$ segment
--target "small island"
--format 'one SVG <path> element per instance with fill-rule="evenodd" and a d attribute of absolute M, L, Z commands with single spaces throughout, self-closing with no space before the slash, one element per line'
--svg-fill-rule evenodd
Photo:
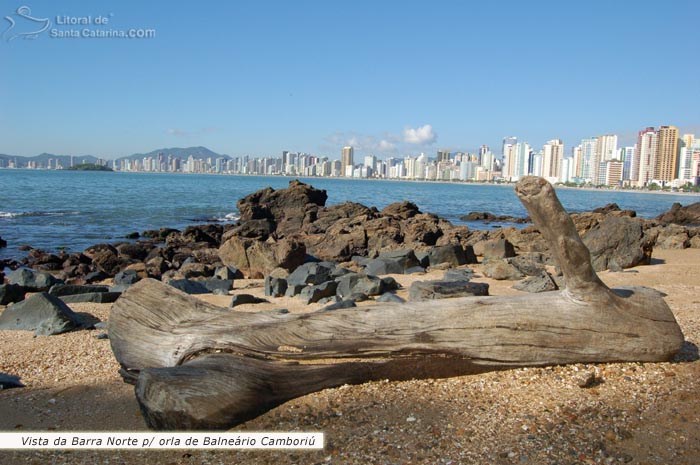
<path fill-rule="evenodd" d="M 104 171 L 111 172 L 114 170 L 106 166 L 97 164 L 89 163 L 79 164 L 68 168 L 69 170 L 84 171 Z"/>

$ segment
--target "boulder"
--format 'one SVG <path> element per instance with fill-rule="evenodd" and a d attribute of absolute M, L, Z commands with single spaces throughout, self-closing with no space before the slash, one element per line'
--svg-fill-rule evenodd
<path fill-rule="evenodd" d="M 50 288 L 49 293 L 50 294 L 58 297 L 70 295 L 90 293 L 95 293 L 108 292 L 109 290 L 108 286 L 90 285 L 76 285 L 60 284 L 56 284 Z"/>
<path fill-rule="evenodd" d="M 429 266 L 433 267 L 438 265 L 445 264 L 456 267 L 469 263 L 464 248 L 460 245 L 445 245 L 441 246 L 435 246 L 428 251 L 428 262 Z M 476 259 L 470 262 L 472 263 L 476 263 Z"/>
<path fill-rule="evenodd" d="M 531 276 L 513 285 L 513 289 L 531 293 L 537 293 L 557 290 L 558 286 L 552 278 L 546 271 L 542 271 L 541 273 L 535 276 Z"/>
<path fill-rule="evenodd" d="M 29 253 L 25 260 L 26 265 L 32 269 L 44 271 L 54 271 L 62 269 L 63 262 L 68 258 L 66 254 L 57 255 L 49 253 L 39 249 L 32 249 Z"/>
<path fill-rule="evenodd" d="M 156 257 L 151 258 L 144 262 L 145 267 L 147 275 L 154 278 L 158 279 L 166 272 L 170 270 L 168 263 L 163 257 L 156 256 Z"/>
<path fill-rule="evenodd" d="M 175 279 L 167 282 L 167 284 L 175 288 L 188 294 L 205 294 L 210 293 L 210 290 L 203 284 L 197 281 L 190 280 L 186 279 Z"/>
<path fill-rule="evenodd" d="M 60 299 L 45 292 L 33 295 L 21 302 L 10 305 L 0 315 L 0 329 L 7 330 L 33 330 L 37 336 L 59 334 L 82 327 L 85 322 Z"/>
<path fill-rule="evenodd" d="M 335 295 L 338 285 L 338 283 L 334 281 L 329 281 L 316 285 L 308 286 L 303 289 L 299 295 L 307 304 L 314 303 L 324 298 L 330 297 Z"/>
<path fill-rule="evenodd" d="M 281 267 L 291 271 L 302 264 L 306 257 L 306 249 L 305 244 L 295 239 L 285 238 L 278 240 L 269 239 L 265 241 L 259 241 L 254 239 L 235 237 L 231 237 L 221 245 L 218 252 L 221 260 L 226 266 L 240 270 L 245 275 L 252 278 L 262 278 L 276 268 Z"/>
<path fill-rule="evenodd" d="M 14 284 L 0 284 L 0 305 L 7 305 L 13 303 L 22 301 L 24 298 L 26 293 L 26 289 L 20 285 Z"/>
<path fill-rule="evenodd" d="M 489 212 L 471 212 L 466 215 L 460 217 L 460 220 L 465 221 L 480 221 L 486 224 L 495 222 L 510 223 L 522 224 L 531 222 L 529 217 L 525 218 L 521 218 L 504 215 L 495 215 Z"/>
<path fill-rule="evenodd" d="M 0 373 L 0 390 L 14 388 L 26 387 L 19 381 L 21 377 L 4 373 Z"/>
<path fill-rule="evenodd" d="M 287 283 L 291 285 L 303 284 L 306 285 L 318 285 L 333 279 L 332 274 L 336 264 L 329 262 L 310 262 L 301 265 L 294 270 L 286 279 Z"/>
<path fill-rule="evenodd" d="M 242 222 L 255 219 L 271 219 L 276 225 L 276 232 L 280 237 L 300 231 L 305 223 L 310 223 L 315 220 L 319 207 L 323 207 L 327 199 L 327 194 L 325 190 L 316 189 L 297 180 L 291 180 L 287 189 L 275 190 L 269 187 L 249 195 L 239 200 L 237 206 L 240 213 Z"/>
<path fill-rule="evenodd" d="M 418 207 L 415 203 L 408 201 L 393 203 L 385 207 L 380 213 L 382 216 L 386 216 L 404 220 L 415 217 L 417 215 L 421 214 L 421 213 Z"/>
<path fill-rule="evenodd" d="M 110 276 L 106 273 L 100 270 L 96 270 L 85 275 L 84 279 L 86 283 L 92 283 L 102 281 L 108 279 Z"/>
<path fill-rule="evenodd" d="M 602 271 L 609 268 L 609 262 L 614 259 L 617 265 L 623 268 L 627 268 L 650 263 L 653 246 L 653 241 L 644 234 L 644 221 L 638 218 L 607 216 L 581 238 L 590 251 L 592 264 L 595 271 Z"/>
<path fill-rule="evenodd" d="M 482 244 L 480 246 L 481 255 L 486 259 L 499 259 L 512 257 L 516 256 L 514 247 L 512 243 L 506 239 L 495 239 L 486 241 Z M 476 244 L 474 247 L 475 251 L 477 250 Z"/>
<path fill-rule="evenodd" d="M 126 243 L 118 245 L 116 249 L 120 257 L 128 261 L 140 261 L 144 260 L 149 253 L 153 246 L 146 243 L 137 242 L 135 243 Z"/>
<path fill-rule="evenodd" d="M 285 293 L 285 297 L 293 297 L 300 294 L 308 285 L 306 284 L 288 284 Z"/>
<path fill-rule="evenodd" d="M 376 211 L 358 203 L 350 202 L 345 202 L 340 204 L 322 208 L 318 210 L 316 220 L 306 226 L 304 231 L 308 234 L 325 234 L 329 228 L 337 222 L 343 219 L 360 219 L 365 222 L 372 219 L 376 218 Z"/>
<path fill-rule="evenodd" d="M 656 247 L 663 249 L 683 249 L 688 248 L 690 244 L 690 240 L 687 228 L 674 224 L 669 224 L 659 229 L 655 242 Z"/>
<path fill-rule="evenodd" d="M 220 266 L 215 268 L 214 275 L 213 277 L 219 279 L 233 279 L 231 280 L 239 279 L 243 279 L 243 274 L 238 269 L 225 266 Z"/>
<path fill-rule="evenodd" d="M 156 240 L 161 242 L 165 241 L 168 236 L 173 233 L 179 233 L 180 231 L 176 229 L 168 228 L 162 228 L 159 230 L 149 230 L 143 231 L 141 235 L 144 237 Z"/>
<path fill-rule="evenodd" d="M 0 248 L 4 248 L 7 247 L 7 242 L 1 236 L 0 238 Z"/>
<path fill-rule="evenodd" d="M 287 289 L 287 283 L 286 279 L 282 278 L 275 278 L 270 275 L 266 276 L 264 284 L 265 288 L 265 295 L 271 297 L 279 297 L 284 296 Z"/>
<path fill-rule="evenodd" d="M 549 253 L 549 245 L 539 231 L 535 226 L 530 225 L 520 229 L 514 227 L 502 228 L 498 233 L 501 237 L 511 243 L 517 253 L 536 252 Z"/>
<path fill-rule="evenodd" d="M 232 308 L 240 305 L 249 304 L 269 303 L 269 301 L 249 294 L 238 294 L 233 296 L 231 301 L 229 305 Z"/>
<path fill-rule="evenodd" d="M 84 302 L 99 303 L 113 303 L 121 296 L 121 292 L 109 291 L 111 292 L 93 292 L 59 296 L 64 303 L 80 303 Z"/>
<path fill-rule="evenodd" d="M 389 302 L 402 303 L 406 302 L 404 299 L 393 293 L 389 292 L 386 292 L 376 299 L 377 302 L 383 302 L 381 303 Z"/>
<path fill-rule="evenodd" d="M 230 279 L 204 279 L 196 281 L 198 282 L 206 287 L 210 292 L 215 293 L 219 293 L 220 295 L 224 295 L 234 288 L 233 287 L 234 280 Z"/>
<path fill-rule="evenodd" d="M 524 274 L 520 272 L 517 268 L 504 259 L 491 259 L 483 263 L 483 274 L 487 277 L 497 280 L 519 280 L 523 278 Z"/>
<path fill-rule="evenodd" d="M 450 269 L 444 272 L 443 281 L 453 281 L 460 280 L 467 281 L 471 280 L 474 276 L 474 271 L 470 269 Z"/>
<path fill-rule="evenodd" d="M 199 263 L 193 260 L 189 260 L 182 264 L 182 266 L 178 269 L 178 273 L 183 277 L 187 279 L 193 278 L 204 277 L 212 277 L 215 271 L 215 267 L 203 263 Z"/>
<path fill-rule="evenodd" d="M 528 252 L 508 259 L 507 261 L 518 269 L 523 274 L 527 276 L 539 276 L 545 269 L 545 264 L 546 258 L 542 253 L 536 252 Z"/>
<path fill-rule="evenodd" d="M 402 233 L 406 244 L 416 243 L 433 246 L 444 233 L 439 226 L 439 218 L 431 214 L 419 214 L 402 222 Z"/>
<path fill-rule="evenodd" d="M 357 307 L 356 302 L 349 300 L 343 300 L 330 304 L 318 310 L 319 312 L 340 309 Z"/>
<path fill-rule="evenodd" d="M 128 270 L 121 271 L 116 274 L 114 278 L 114 285 L 129 285 L 133 284 L 137 282 L 141 279 L 136 271 L 130 269 Z"/>
<path fill-rule="evenodd" d="M 692 248 L 700 248 L 700 235 L 694 235 L 689 241 L 689 247 Z"/>
<path fill-rule="evenodd" d="M 305 236 L 304 240 L 307 246 L 308 253 L 316 258 L 327 261 L 340 262 L 348 261 L 354 256 L 366 256 L 368 252 L 367 244 L 368 244 L 367 232 L 364 226 L 361 222 L 355 223 L 348 219 L 344 219 L 336 222 L 323 234 Z"/>
<path fill-rule="evenodd" d="M 252 219 L 245 221 L 243 221 L 226 232 L 223 236 L 224 241 L 234 236 L 250 238 L 254 238 L 262 240 L 266 240 L 275 231 L 276 225 L 272 219 L 268 218 L 264 218 L 260 219 Z"/>
<path fill-rule="evenodd" d="M 683 206 L 679 203 L 674 203 L 669 210 L 661 214 L 656 218 L 660 223 L 665 224 L 672 223 L 682 225 L 700 225 L 700 202 L 696 202 L 687 206 Z"/>
<path fill-rule="evenodd" d="M 336 294 L 342 298 L 346 298 L 355 293 L 361 293 L 368 296 L 379 295 L 390 290 L 386 288 L 390 286 L 390 282 L 381 280 L 377 277 L 358 273 L 349 273 L 335 280 L 338 284 Z"/>
<path fill-rule="evenodd" d="M 489 285 L 485 283 L 477 283 L 461 280 L 455 281 L 417 281 L 411 284 L 409 288 L 409 301 L 424 301 L 437 299 L 461 297 L 476 296 L 488 296 Z"/>
<path fill-rule="evenodd" d="M 109 244 L 97 244 L 86 249 L 83 254 L 91 259 L 93 264 L 98 270 L 102 271 L 112 277 L 128 264 L 128 262 L 119 256 L 119 254 L 116 248 Z"/>
<path fill-rule="evenodd" d="M 20 268 L 10 273 L 7 278 L 9 284 L 15 284 L 23 287 L 29 292 L 38 292 L 47 291 L 55 284 L 63 283 L 52 275 L 48 273 L 24 268 Z"/>

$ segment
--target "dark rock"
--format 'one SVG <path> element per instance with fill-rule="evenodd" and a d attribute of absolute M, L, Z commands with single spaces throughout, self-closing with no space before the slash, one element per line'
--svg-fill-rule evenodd
<path fill-rule="evenodd" d="M 696 202 L 687 206 L 683 206 L 679 203 L 674 203 L 669 210 L 659 215 L 656 219 L 662 224 L 673 223 L 681 225 L 700 225 L 700 202 Z"/>
<path fill-rule="evenodd" d="M 435 245 L 440 237 L 444 234 L 443 230 L 439 227 L 439 218 L 431 214 L 419 214 L 402 222 L 402 230 L 404 238 L 404 242 L 408 244 L 413 243 L 418 243 L 431 246 Z"/>
<path fill-rule="evenodd" d="M 351 272 L 351 271 L 345 268 L 336 266 L 332 271 L 331 274 L 331 278 L 334 279 L 342 276 Z"/>
<path fill-rule="evenodd" d="M 59 297 L 64 296 L 78 294 L 93 293 L 108 292 L 109 290 L 108 286 L 90 285 L 78 285 L 56 284 L 49 289 L 49 294 Z"/>
<path fill-rule="evenodd" d="M 368 295 L 361 293 L 354 293 L 352 294 L 343 300 L 347 300 L 355 302 L 363 302 L 371 299 Z"/>
<path fill-rule="evenodd" d="M 147 257 L 150 251 L 154 247 L 149 244 L 143 243 L 125 243 L 115 247 L 120 257 L 128 261 L 141 261 Z"/>
<path fill-rule="evenodd" d="M 416 266 L 408 268 L 404 272 L 404 274 L 421 274 L 426 272 L 425 268 L 424 268 L 420 266 Z"/>
<path fill-rule="evenodd" d="M 316 219 L 316 213 L 319 207 L 323 207 L 327 199 L 327 194 L 325 190 L 319 190 L 293 179 L 287 189 L 275 190 L 269 187 L 249 195 L 239 200 L 237 206 L 240 213 L 242 222 L 257 219 L 269 219 L 277 223 L 276 231 L 281 236 L 301 230 L 305 222 L 310 223 Z"/>
<path fill-rule="evenodd" d="M 607 204 L 603 207 L 596 208 L 591 211 L 593 213 L 601 213 L 606 214 L 612 212 L 621 211 L 620 207 L 615 203 L 611 203 Z"/>
<path fill-rule="evenodd" d="M 64 303 L 79 303 L 83 302 L 102 303 L 113 303 L 121 296 L 121 292 L 115 292 L 112 291 L 108 292 L 93 292 L 59 296 Z"/>
<path fill-rule="evenodd" d="M 350 260 L 354 256 L 365 256 L 368 252 L 367 246 L 368 242 L 367 233 L 363 222 L 358 220 L 354 223 L 352 220 L 344 219 L 335 223 L 323 234 L 319 234 L 305 237 L 309 254 L 322 260 L 337 262 L 342 262 Z"/>
<path fill-rule="evenodd" d="M 111 244 L 97 244 L 86 249 L 83 253 L 92 260 L 92 264 L 102 271 L 106 273 L 110 276 L 113 276 L 129 263 L 120 257 L 118 251 Z"/>
<path fill-rule="evenodd" d="M 114 285 L 129 285 L 133 284 L 137 282 L 141 279 L 136 271 L 131 269 L 129 269 L 117 273 L 114 278 Z"/>
<path fill-rule="evenodd" d="M 317 303 L 323 305 L 327 305 L 339 302 L 343 301 L 342 300 L 342 299 L 336 295 L 331 296 L 320 299 Z"/>
<path fill-rule="evenodd" d="M 4 248 L 7 247 L 7 242 L 1 236 L 0 238 L 0 248 Z"/>
<path fill-rule="evenodd" d="M 524 274 L 520 272 L 517 268 L 504 259 L 491 259 L 483 263 L 483 274 L 487 277 L 497 280 L 519 280 L 523 278 Z"/>
<path fill-rule="evenodd" d="M 187 279 L 201 277 L 213 277 L 215 271 L 215 267 L 201 263 L 190 261 L 181 266 L 178 271 L 180 275 Z"/>
<path fill-rule="evenodd" d="M 100 340 L 104 340 L 109 339 L 109 335 L 106 333 L 101 333 L 97 335 L 96 334 L 95 338 Z"/>
<path fill-rule="evenodd" d="M 352 256 L 351 259 L 352 262 L 364 267 L 371 259 L 366 257 L 360 256 Z"/>
<path fill-rule="evenodd" d="M 127 239 L 131 239 L 134 240 L 139 238 L 140 237 L 140 233 L 138 232 L 132 232 L 125 235 L 126 240 Z"/>
<path fill-rule="evenodd" d="M 153 257 L 144 262 L 146 272 L 148 276 L 153 278 L 160 279 L 164 273 L 170 270 L 170 268 L 166 260 L 162 257 Z"/>
<path fill-rule="evenodd" d="M 219 291 L 225 294 L 229 291 L 233 289 L 233 285 L 234 281 L 231 279 L 223 280 L 225 279 L 205 279 L 197 281 L 206 287 L 210 292 L 215 293 L 215 291 Z"/>
<path fill-rule="evenodd" d="M 3 373 L 0 373 L 0 390 L 13 388 L 17 388 L 26 387 L 19 381 L 20 377 L 15 375 L 11 375 Z"/>
<path fill-rule="evenodd" d="M 309 287 L 305 284 L 288 284 L 285 292 L 285 296 L 288 297 L 293 297 L 300 294 L 306 287 Z"/>
<path fill-rule="evenodd" d="M 400 284 L 392 277 L 385 277 L 380 279 L 381 286 L 380 287 L 380 295 L 386 292 L 393 291 L 397 290 L 401 288 Z M 369 295 L 378 295 L 376 294 L 366 294 Z"/>
<path fill-rule="evenodd" d="M 689 247 L 690 242 L 690 238 L 686 227 L 673 224 L 669 224 L 658 229 L 658 233 L 655 242 L 656 247 L 663 249 L 684 249 Z"/>
<path fill-rule="evenodd" d="M 367 221 L 376 217 L 376 211 L 358 203 L 349 202 L 345 202 L 340 204 L 322 208 L 318 210 L 316 220 L 305 227 L 305 232 L 311 234 L 323 234 L 327 232 L 330 227 L 341 220 L 356 219 L 361 219 Z"/>
<path fill-rule="evenodd" d="M 286 279 L 282 278 L 274 278 L 270 276 L 266 276 L 265 281 L 265 295 L 269 297 L 280 297 L 284 295 L 287 290 L 287 283 Z"/>
<path fill-rule="evenodd" d="M 225 266 L 220 266 L 215 269 L 214 273 L 214 277 L 220 279 L 233 279 L 231 280 L 239 279 L 243 279 L 243 274 L 238 269 Z"/>
<path fill-rule="evenodd" d="M 25 288 L 19 285 L 15 284 L 0 284 L 0 305 L 6 305 L 24 300 L 26 292 Z"/>
<path fill-rule="evenodd" d="M 60 334 L 83 326 L 83 320 L 58 298 L 45 292 L 33 295 L 21 302 L 8 306 L 0 316 L 0 329 L 11 330 L 34 330 L 36 335 L 47 335 Z"/>
<path fill-rule="evenodd" d="M 539 276 L 545 269 L 545 259 L 543 253 L 533 252 L 529 252 L 508 259 L 508 262 L 514 266 L 523 274 L 527 276 Z"/>
<path fill-rule="evenodd" d="M 505 239 L 487 240 L 483 245 L 482 254 L 485 259 L 514 257 L 516 255 L 513 244 L 509 241 Z"/>
<path fill-rule="evenodd" d="M 19 285 L 26 289 L 29 292 L 36 292 L 47 291 L 55 284 L 63 283 L 62 281 L 47 273 L 24 268 L 22 268 L 14 271 L 7 276 L 8 283 Z"/>
<path fill-rule="evenodd" d="M 341 300 L 341 301 L 328 305 L 318 310 L 318 312 L 320 312 L 340 309 L 357 307 L 356 303 L 354 301 L 346 300 Z"/>
<path fill-rule="evenodd" d="M 357 273 L 349 273 L 337 279 L 338 287 L 336 293 L 342 298 L 348 297 L 354 293 L 362 293 L 366 295 L 381 295 L 383 292 L 383 283 L 379 278 Z"/>
<path fill-rule="evenodd" d="M 424 301 L 437 299 L 461 297 L 474 296 L 487 296 L 489 286 L 485 283 L 475 283 L 462 280 L 456 281 L 417 281 L 411 284 L 409 291 L 409 301 Z"/>
<path fill-rule="evenodd" d="M 107 273 L 103 272 L 104 271 L 96 270 L 98 271 L 91 272 L 85 275 L 85 282 L 88 283 L 92 283 L 102 281 L 110 277 Z"/>
<path fill-rule="evenodd" d="M 386 207 L 380 212 L 382 216 L 387 216 L 396 218 L 404 220 L 415 217 L 417 215 L 421 214 L 421 213 L 417 205 L 409 201 L 405 201 L 401 202 L 393 203 Z"/>
<path fill-rule="evenodd" d="M 53 254 L 51 254 L 39 249 L 32 249 L 29 253 L 26 259 L 26 264 L 33 269 L 43 271 L 53 271 L 60 270 L 67 256 L 63 254 L 60 256 Z"/>
<path fill-rule="evenodd" d="M 377 276 L 381 275 L 394 274 L 404 274 L 406 268 L 402 264 L 399 260 L 384 258 L 377 258 L 368 261 L 364 271 L 368 274 Z"/>
<path fill-rule="evenodd" d="M 269 301 L 265 299 L 259 298 L 249 294 L 238 294 L 233 296 L 231 301 L 228 307 L 235 307 L 240 305 L 249 304 L 269 303 Z"/>
<path fill-rule="evenodd" d="M 272 219 L 266 218 L 261 219 L 253 219 L 244 221 L 227 231 L 223 236 L 223 240 L 226 240 L 231 237 L 235 236 L 265 240 L 275 231 L 276 225 Z"/>
<path fill-rule="evenodd" d="M 406 302 L 404 299 L 391 292 L 386 292 L 376 299 L 377 302 L 391 302 L 402 303 Z"/>
<path fill-rule="evenodd" d="M 415 254 L 420 266 L 424 268 L 426 268 L 430 265 L 429 258 L 429 251 L 418 251 L 420 252 L 415 252 Z"/>
<path fill-rule="evenodd" d="M 168 228 L 162 228 L 159 230 L 147 230 L 142 233 L 142 236 L 153 239 L 159 241 L 164 241 L 170 234 L 175 233 L 179 233 L 180 231 L 176 229 Z"/>
<path fill-rule="evenodd" d="M 292 285 L 299 284 L 306 284 L 317 285 L 328 281 L 332 279 L 332 273 L 335 268 L 335 264 L 328 262 L 313 262 L 303 264 L 295 269 L 286 279 L 288 284 Z"/>
<path fill-rule="evenodd" d="M 203 284 L 197 281 L 190 280 L 186 279 L 175 279 L 167 282 L 167 284 L 175 288 L 188 294 L 203 294 L 210 293 L 209 289 Z"/>
<path fill-rule="evenodd" d="M 531 276 L 517 283 L 513 286 L 513 289 L 531 293 L 537 293 L 557 290 L 558 286 L 549 274 L 545 270 L 536 276 Z"/>
<path fill-rule="evenodd" d="M 471 212 L 459 218 L 463 221 L 481 221 L 485 223 L 499 222 L 510 223 L 522 224 L 531 222 L 529 217 L 525 218 L 521 218 L 504 215 L 495 215 L 489 212 Z"/>
<path fill-rule="evenodd" d="M 393 261 L 397 263 L 399 267 L 404 270 L 412 267 L 417 266 L 420 264 L 413 250 L 411 249 L 404 249 L 400 250 L 396 250 L 387 252 L 380 253 L 377 259 Z M 375 274 L 369 272 L 366 274 Z M 399 272 L 403 274 L 403 271 Z"/>
<path fill-rule="evenodd" d="M 322 299 L 335 295 L 338 283 L 334 281 L 329 281 L 316 285 L 308 286 L 301 291 L 300 296 L 308 304 L 317 302 Z"/>
<path fill-rule="evenodd" d="M 517 229 L 513 227 L 503 228 L 499 231 L 501 237 L 505 239 L 513 245 L 517 253 L 536 252 L 549 253 L 549 245 L 539 231 L 535 226 L 528 226 L 521 229 Z M 474 247 L 476 253 L 477 248 L 476 243 Z"/>
<path fill-rule="evenodd" d="M 452 266 L 460 266 L 467 263 L 467 258 L 464 250 L 461 245 L 446 245 L 442 246 L 436 246 L 428 251 L 428 256 L 429 266 L 435 266 L 441 264 L 448 264 Z"/>
<path fill-rule="evenodd" d="M 602 271 L 608 269 L 610 260 L 614 259 L 617 265 L 623 268 L 627 268 L 650 263 L 653 246 L 652 241 L 644 233 L 644 221 L 637 218 L 608 216 L 584 235 L 581 239 L 590 251 L 592 264 L 595 271 Z"/>
<path fill-rule="evenodd" d="M 456 281 L 460 280 L 467 281 L 471 280 L 474 276 L 474 271 L 470 269 L 450 269 L 444 272 L 443 281 Z"/>

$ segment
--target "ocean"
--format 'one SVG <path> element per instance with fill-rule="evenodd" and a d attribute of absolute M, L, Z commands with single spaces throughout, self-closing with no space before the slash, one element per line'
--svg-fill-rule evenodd
<path fill-rule="evenodd" d="M 70 171 L 20 170 L 0 170 L 0 236 L 8 242 L 7 248 L 0 248 L 0 258 L 18 258 L 25 254 L 16 249 L 22 245 L 53 251 L 59 250 L 80 251 L 96 243 L 122 240 L 129 233 L 165 227 L 182 228 L 193 224 L 217 221 L 235 221 L 238 217 L 236 203 L 239 199 L 264 187 L 285 188 L 293 177 L 274 177 Z M 423 212 L 431 212 L 456 224 L 465 224 L 474 228 L 487 229 L 496 226 L 462 222 L 459 218 L 473 211 L 486 211 L 499 215 L 522 217 L 528 215 L 515 194 L 512 185 L 503 185 L 318 178 L 298 178 L 303 182 L 328 192 L 327 206 L 352 201 L 380 209 L 393 202 L 408 200 L 416 203 Z M 634 209 L 641 217 L 652 218 L 669 209 L 673 202 L 688 204 L 699 200 L 697 196 L 601 190 L 557 189 L 557 193 L 564 207 L 570 212 L 586 211 L 614 202 L 624 209 Z"/>

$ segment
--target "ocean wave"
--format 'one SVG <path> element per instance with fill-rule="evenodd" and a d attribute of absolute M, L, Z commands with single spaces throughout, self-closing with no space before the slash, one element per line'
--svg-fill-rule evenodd
<path fill-rule="evenodd" d="M 222 216 L 192 218 L 187 221 L 196 222 L 234 222 L 240 220 L 240 215 L 236 213 L 229 213 Z"/>
<path fill-rule="evenodd" d="M 0 218 L 5 218 L 12 219 L 10 218 L 29 217 L 54 216 L 63 216 L 78 215 L 81 213 L 78 211 L 37 211 L 15 212 L 6 212 L 0 211 Z"/>

